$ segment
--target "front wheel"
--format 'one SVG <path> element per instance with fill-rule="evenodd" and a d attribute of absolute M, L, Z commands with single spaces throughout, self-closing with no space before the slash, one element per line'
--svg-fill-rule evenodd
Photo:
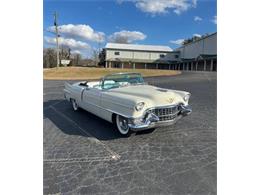
<path fill-rule="evenodd" d="M 78 111 L 79 109 L 78 105 L 75 99 L 71 99 L 72 106 L 74 111 Z"/>
<path fill-rule="evenodd" d="M 116 125 L 118 130 L 121 134 L 125 136 L 128 135 L 129 135 L 130 131 L 130 127 L 129 129 L 127 118 L 124 117 L 119 115 L 116 115 Z"/>

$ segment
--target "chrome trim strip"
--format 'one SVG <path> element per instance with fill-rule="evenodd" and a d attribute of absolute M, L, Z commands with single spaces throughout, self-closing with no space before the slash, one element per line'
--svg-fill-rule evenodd
<path fill-rule="evenodd" d="M 128 116 L 118 112 L 108 109 L 102 107 L 92 103 L 89 102 L 87 103 L 98 108 L 102 109 L 106 111 L 120 115 L 126 118 L 131 118 L 131 116 Z"/>
<path fill-rule="evenodd" d="M 129 106 L 118 103 L 116 103 L 111 100 L 105 100 L 106 102 L 115 104 L 115 105 L 124 107 L 130 109 L 134 109 L 134 106 L 133 108 Z"/>

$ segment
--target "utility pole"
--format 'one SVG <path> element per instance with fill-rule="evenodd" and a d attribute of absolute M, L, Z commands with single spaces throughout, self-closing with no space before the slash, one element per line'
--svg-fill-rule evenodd
<path fill-rule="evenodd" d="M 97 52 L 95 61 L 96 61 L 95 65 L 98 66 L 99 58 L 100 53 L 100 49 L 101 41 L 99 36 L 98 41 L 98 52 Z"/>
<path fill-rule="evenodd" d="M 57 68 L 58 68 L 60 64 L 59 53 L 59 39 L 58 41 L 59 37 L 58 31 L 57 16 L 57 12 L 55 12 L 54 15 L 54 22 L 56 37 L 56 48 L 57 52 L 56 50 L 57 54 Z"/>

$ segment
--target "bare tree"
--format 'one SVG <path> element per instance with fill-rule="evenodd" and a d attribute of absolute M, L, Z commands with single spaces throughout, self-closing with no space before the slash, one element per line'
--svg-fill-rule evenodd
<path fill-rule="evenodd" d="M 55 49 L 51 48 L 44 48 L 43 53 L 43 67 L 45 68 L 49 68 L 56 67 L 57 64 L 56 53 Z"/>
<path fill-rule="evenodd" d="M 99 51 L 97 49 L 93 49 L 93 53 L 91 59 L 95 62 L 95 66 L 99 66 L 98 65 L 100 61 L 99 56 Z"/>
<path fill-rule="evenodd" d="M 71 66 L 78 66 L 82 64 L 82 55 L 78 53 L 75 53 L 70 56 L 71 61 L 70 65 L 71 63 Z"/>

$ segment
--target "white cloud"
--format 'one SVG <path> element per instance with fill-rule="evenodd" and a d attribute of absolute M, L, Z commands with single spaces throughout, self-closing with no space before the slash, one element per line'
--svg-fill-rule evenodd
<path fill-rule="evenodd" d="M 203 20 L 202 19 L 202 18 L 198 16 L 195 16 L 194 19 L 194 21 L 198 22 Z"/>
<path fill-rule="evenodd" d="M 82 56 L 82 52 L 79 50 L 74 50 L 70 53 L 75 54 L 81 54 Z"/>
<path fill-rule="evenodd" d="M 184 39 L 178 39 L 176 40 L 172 40 L 169 42 L 177 45 L 182 45 L 182 44 L 184 41 Z"/>
<path fill-rule="evenodd" d="M 214 16 L 214 19 L 211 21 L 215 24 L 217 24 L 217 16 Z"/>
<path fill-rule="evenodd" d="M 193 37 L 199 37 L 200 39 L 201 35 L 199 34 L 193 34 Z"/>
<path fill-rule="evenodd" d="M 144 40 L 146 37 L 146 35 L 141 32 L 137 31 L 131 31 L 121 30 L 123 31 L 116 32 L 109 36 L 109 41 L 119 43 L 132 43 L 133 41 Z"/>
<path fill-rule="evenodd" d="M 170 10 L 173 10 L 176 14 L 180 14 L 185 11 L 192 7 L 196 7 L 197 3 L 197 0 L 120 0 L 120 2 L 128 1 L 133 2 L 134 2 L 136 7 L 142 11 L 145 12 L 150 13 L 154 15 L 157 14 L 166 13 Z"/>
<path fill-rule="evenodd" d="M 91 47 L 86 43 L 81 41 L 77 41 L 73 39 L 66 39 L 61 37 L 60 36 L 59 41 L 60 46 L 68 47 L 74 50 L 82 50 L 91 49 Z M 56 38 L 48 37 L 44 37 L 44 38 L 46 42 L 47 43 L 51 45 L 56 45 Z"/>
<path fill-rule="evenodd" d="M 105 38 L 105 34 L 102 32 L 98 32 L 93 30 L 89 25 L 81 24 L 73 25 L 75 24 L 66 24 L 68 25 L 63 25 L 59 26 L 59 33 L 64 36 L 68 38 L 79 38 L 97 42 L 104 42 Z M 55 28 L 56 27 L 52 26 L 48 28 L 49 31 L 54 32 L 55 32 Z"/>

